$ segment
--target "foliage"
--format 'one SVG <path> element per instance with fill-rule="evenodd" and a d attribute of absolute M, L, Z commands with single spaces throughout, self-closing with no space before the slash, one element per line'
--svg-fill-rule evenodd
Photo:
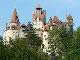
<path fill-rule="evenodd" d="M 64 28 L 56 28 L 52 30 L 49 31 L 49 36 L 48 38 L 49 42 L 49 46 L 51 54 L 50 56 L 48 54 L 44 53 L 42 48 L 41 47 L 42 43 L 42 39 L 39 37 L 38 36 L 34 30 L 32 24 L 29 22 L 26 28 L 25 34 L 25 38 L 18 38 L 13 41 L 14 40 L 10 39 L 10 44 L 6 45 L 3 44 L 3 41 L 1 36 L 0 47 L 0 60 L 50 60 L 50 58 L 51 56 L 51 59 L 58 60 L 80 60 L 80 27 L 75 31 L 72 33 L 71 31 L 67 31 L 67 33 Z"/>
<path fill-rule="evenodd" d="M 0 41 L 4 39 L 2 38 L 4 37 L 0 36 Z"/>
<path fill-rule="evenodd" d="M 70 32 L 66 32 L 64 28 L 56 28 L 54 29 L 49 31 L 49 35 L 48 40 L 49 38 L 49 44 L 51 49 L 52 50 L 50 51 L 55 53 L 55 56 L 58 60 L 58 58 L 62 60 L 63 57 L 64 59 L 64 57 L 70 50 L 71 47 L 72 49 L 72 40 L 73 36 Z"/>
<path fill-rule="evenodd" d="M 65 29 L 61 28 L 60 29 L 56 28 L 54 30 L 50 30 L 49 33 L 49 38 L 48 36 L 49 40 L 49 44 L 51 49 L 52 54 L 54 51 L 54 55 L 51 56 L 55 58 L 58 60 L 80 60 L 80 27 L 76 30 L 78 31 L 74 31 L 72 35 L 72 32 L 68 32 L 70 31 L 66 32 Z"/>
<path fill-rule="evenodd" d="M 29 28 L 27 28 L 25 32 L 26 34 L 25 38 L 18 38 L 14 40 L 10 39 L 10 44 L 6 45 L 4 45 L 1 41 L 0 46 L 0 53 L 1 51 L 0 56 L 0 60 L 49 60 L 49 56 L 45 53 L 42 51 L 41 47 L 42 43 L 42 39 L 36 35 L 34 29 L 33 29 L 31 24 L 29 22 L 28 26 L 29 24 Z"/>

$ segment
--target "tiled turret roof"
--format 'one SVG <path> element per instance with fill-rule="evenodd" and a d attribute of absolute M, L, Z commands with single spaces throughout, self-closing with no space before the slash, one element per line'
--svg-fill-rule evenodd
<path fill-rule="evenodd" d="M 19 19 L 17 15 L 16 8 L 15 9 L 12 16 L 11 21 L 11 23 L 19 23 Z"/>
<path fill-rule="evenodd" d="M 67 20 L 73 20 L 72 16 L 70 14 L 67 18 Z"/>
<path fill-rule="evenodd" d="M 59 17 L 55 16 L 54 17 L 52 21 L 54 23 L 59 24 L 63 23 L 57 18 Z"/>

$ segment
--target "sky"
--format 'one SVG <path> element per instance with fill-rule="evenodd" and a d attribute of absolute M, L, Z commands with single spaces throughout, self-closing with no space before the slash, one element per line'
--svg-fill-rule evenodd
<path fill-rule="evenodd" d="M 70 15 L 69 14 L 73 16 L 74 20 L 74 29 L 78 29 L 76 28 L 80 26 L 80 0 L 0 0 L 0 35 L 4 36 L 3 35 L 6 24 L 7 23 L 9 23 L 13 12 L 16 7 L 17 11 L 18 14 L 19 18 L 19 19 L 22 25 L 23 23 L 26 24 L 27 24 L 28 21 L 32 21 L 32 13 L 35 9 L 38 4 L 41 4 L 41 7 L 45 10 L 46 10 L 47 17 L 47 21 L 48 21 L 50 17 L 57 16 L 58 16 L 61 21 L 65 21 L 66 17 L 66 15 Z"/>

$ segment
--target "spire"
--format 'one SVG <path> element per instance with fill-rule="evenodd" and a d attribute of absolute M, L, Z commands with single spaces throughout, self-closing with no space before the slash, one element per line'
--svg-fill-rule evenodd
<path fill-rule="evenodd" d="M 41 8 L 41 5 L 39 4 L 38 3 L 37 8 Z"/>
<path fill-rule="evenodd" d="M 40 4 L 38 4 L 36 8 L 38 10 L 42 10 L 42 8 Z"/>
<path fill-rule="evenodd" d="M 53 22 L 59 24 L 61 24 L 62 23 L 57 16 L 54 16 L 54 17 L 52 21 Z"/>
<path fill-rule="evenodd" d="M 13 14 L 12 13 L 11 23 L 19 23 L 19 20 L 17 14 L 16 9 L 15 7 Z"/>
<path fill-rule="evenodd" d="M 70 14 L 67 18 L 67 20 L 73 20 L 72 16 Z"/>
<path fill-rule="evenodd" d="M 54 16 L 53 21 L 57 22 L 58 21 L 59 21 L 58 17 L 56 16 Z"/>

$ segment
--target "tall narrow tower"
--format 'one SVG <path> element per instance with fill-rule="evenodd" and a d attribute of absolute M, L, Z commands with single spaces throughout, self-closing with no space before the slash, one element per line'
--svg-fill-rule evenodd
<path fill-rule="evenodd" d="M 20 36 L 19 35 L 20 24 L 19 20 L 16 10 L 16 8 L 13 13 L 11 18 L 11 22 L 6 26 L 6 30 L 4 32 L 3 41 L 4 39 L 4 44 L 9 44 L 9 40 L 11 39 L 15 40 L 14 39 Z"/>
<path fill-rule="evenodd" d="M 44 25 L 46 24 L 46 11 L 44 10 L 42 10 L 41 5 L 40 7 L 40 3 L 36 8 L 37 9 L 33 12 L 32 16 L 32 20 L 33 28 L 37 30 L 42 30 Z"/>
<path fill-rule="evenodd" d="M 73 17 L 70 15 L 68 16 L 67 16 L 66 20 L 67 18 L 66 23 L 66 30 L 72 32 L 73 32 Z"/>

